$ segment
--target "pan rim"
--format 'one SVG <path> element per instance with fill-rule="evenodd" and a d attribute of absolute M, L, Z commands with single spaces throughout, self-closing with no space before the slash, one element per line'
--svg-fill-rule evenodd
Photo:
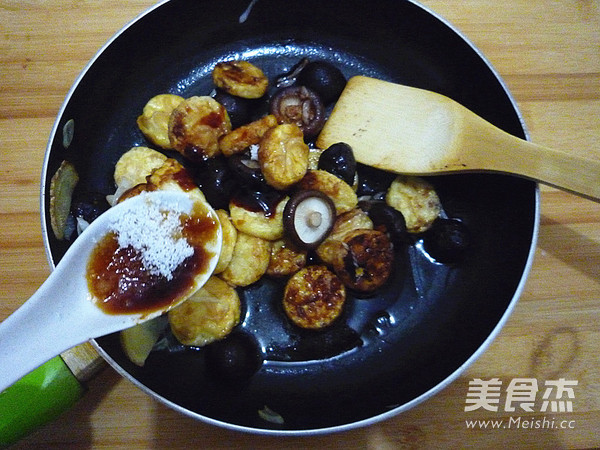
<path fill-rule="evenodd" d="M 484 341 L 465 362 L 436 385 L 412 400 L 378 415 L 345 424 L 318 428 L 291 430 L 280 430 L 238 425 L 215 419 L 189 410 L 166 398 L 149 388 L 131 375 L 114 360 L 95 340 L 90 341 L 95 349 L 114 370 L 148 395 L 181 414 L 209 424 L 236 431 L 261 435 L 284 436 L 311 436 L 335 433 L 369 426 L 391 418 L 414 407 L 435 395 L 447 387 L 453 382 L 482 355 L 496 338 L 510 317 L 523 291 L 532 267 L 538 239 L 540 222 L 540 193 L 539 184 L 535 183 L 533 221 L 531 242 L 524 269 L 516 289 L 506 309 L 495 326 Z M 84 77 L 106 49 L 134 24 L 172 0 L 162 0 L 138 15 L 123 26 L 99 49 L 80 72 L 68 91 L 58 112 L 47 142 L 41 175 L 40 190 L 40 213 L 42 236 L 46 255 L 51 271 L 55 268 L 51 250 L 46 207 L 46 182 L 52 145 L 59 130 L 60 121 L 71 98 Z M 480 49 L 455 26 L 436 12 L 415 0 L 404 0 L 423 10 L 445 26 L 471 48 L 488 69 L 504 92 L 517 116 L 526 139 L 531 139 L 522 114 L 517 103 L 500 75 Z M 249 10 L 257 0 L 249 0 Z"/>

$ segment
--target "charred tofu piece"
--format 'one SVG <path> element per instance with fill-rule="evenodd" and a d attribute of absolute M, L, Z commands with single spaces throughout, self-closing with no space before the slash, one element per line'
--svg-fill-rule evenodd
<path fill-rule="evenodd" d="M 289 319 L 296 325 L 302 328 L 315 330 L 324 328 L 333 323 L 341 314 L 346 298 L 346 290 L 341 280 L 325 266 L 313 265 L 300 270 L 289 279 L 285 288 L 283 300 L 284 311 Z"/>
<path fill-rule="evenodd" d="M 298 248 L 287 239 L 281 239 L 272 243 L 271 250 L 271 254 L 268 268 L 266 274 L 275 277 L 282 277 L 292 275 L 304 267 L 305 267 L 307 260 L 307 252 Z"/>
<path fill-rule="evenodd" d="M 344 237 L 342 251 L 336 254 L 336 258 L 333 263 L 334 271 L 348 288 L 365 293 L 371 292 L 382 286 L 388 279 L 392 270 L 394 257 L 392 244 L 387 234 L 377 230 L 355 230 Z"/>
<path fill-rule="evenodd" d="M 221 137 L 219 143 L 221 152 L 227 157 L 244 152 L 250 145 L 258 145 L 266 132 L 277 125 L 277 119 L 272 115 L 268 115 L 260 119 L 235 129 L 231 132 Z"/>
<path fill-rule="evenodd" d="M 367 214 L 358 207 L 337 217 L 332 230 L 328 236 L 317 248 L 316 252 L 320 259 L 325 263 L 333 266 L 333 262 L 339 257 L 340 253 L 344 251 L 343 246 L 343 241 L 346 235 L 357 229 L 362 229 L 366 230 L 375 228 L 373 223 Z"/>

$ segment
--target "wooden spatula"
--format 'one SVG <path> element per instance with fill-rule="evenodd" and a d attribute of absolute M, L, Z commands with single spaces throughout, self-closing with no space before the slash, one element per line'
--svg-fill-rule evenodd
<path fill-rule="evenodd" d="M 461 171 L 498 171 L 530 178 L 600 202 L 600 154 L 595 158 L 587 158 L 564 151 L 555 150 L 531 143 L 513 136 L 499 129 L 456 102 L 440 94 L 361 76 L 357 76 L 350 79 L 317 141 L 318 148 L 325 148 L 337 142 L 345 142 L 352 147 L 358 162 L 386 170 L 404 174 L 429 175 Z"/>

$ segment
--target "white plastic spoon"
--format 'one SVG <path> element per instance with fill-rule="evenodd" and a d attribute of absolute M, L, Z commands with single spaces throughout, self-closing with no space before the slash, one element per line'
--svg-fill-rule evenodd
<path fill-rule="evenodd" d="M 337 142 L 344 142 L 352 146 L 357 162 L 402 174 L 427 175 L 464 171 L 498 171 L 526 177 L 564 189 L 596 201 L 600 201 L 600 156 L 584 157 L 578 154 L 548 148 L 515 137 L 494 126 L 463 106 L 447 97 L 436 93 L 362 76 L 357 76 L 350 79 L 317 140 L 317 146 L 324 149 Z"/>
<path fill-rule="evenodd" d="M 91 223 L 73 243 L 49 277 L 30 299 L 0 324 L 0 392 L 40 365 L 70 348 L 92 339 L 125 329 L 160 315 L 182 302 L 202 286 L 211 275 L 217 263 L 222 243 L 221 230 L 217 216 L 208 204 L 179 191 L 156 191 L 131 198 L 111 208 Z M 113 314 L 105 312 L 96 304 L 88 286 L 87 272 L 90 256 L 100 240 L 114 229 L 119 219 L 132 212 L 141 217 L 160 204 L 160 211 L 182 212 L 203 210 L 209 220 L 214 219 L 215 225 L 214 232 L 203 245 L 208 259 L 203 270 L 196 274 L 190 286 L 167 305 L 154 310 L 141 313 Z"/>

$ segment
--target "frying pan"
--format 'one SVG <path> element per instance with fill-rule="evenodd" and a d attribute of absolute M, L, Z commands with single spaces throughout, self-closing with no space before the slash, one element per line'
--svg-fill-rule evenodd
<path fill-rule="evenodd" d="M 373 297 L 351 297 L 340 323 L 356 338 L 348 348 L 317 358 L 289 351 L 308 338 L 285 321 L 279 306 L 282 284 L 267 278 L 240 291 L 244 309 L 241 323 L 235 332 L 251 334 L 259 344 L 264 362 L 252 378 L 229 383 L 211 376 L 203 349 L 169 345 L 152 353 L 144 367 L 136 367 L 123 355 L 117 334 L 96 340 L 97 349 L 116 370 L 154 398 L 189 416 L 232 429 L 265 434 L 319 434 L 367 425 L 404 411 L 442 390 L 484 351 L 506 321 L 517 300 L 530 267 L 536 238 L 539 214 L 538 189 L 532 181 L 496 174 L 463 174 L 429 178 L 440 196 L 446 215 L 463 220 L 471 234 L 472 244 L 461 263 L 448 265 L 432 262 L 415 245 L 398 254 L 393 280 Z M 263 69 L 271 80 L 305 57 L 333 62 L 347 76 L 362 74 L 438 92 L 455 100 L 509 133 L 525 138 L 521 117 L 507 89 L 484 57 L 458 32 L 432 12 L 409 0 L 360 0 L 283 2 L 274 0 L 229 0 L 222 2 L 173 0 L 162 2 L 126 26 L 90 62 L 69 93 L 58 116 L 48 144 L 43 176 L 42 211 L 45 242 L 52 265 L 59 261 L 70 242 L 56 240 L 50 230 L 48 207 L 50 178 L 65 158 L 74 164 L 81 178 L 76 190 L 113 194 L 112 174 L 117 158 L 134 145 L 149 146 L 135 123 L 147 100 L 161 92 L 184 96 L 208 95 L 213 88 L 210 73 L 217 61 L 245 58 Z M 67 149 L 63 144 L 63 128 L 70 120 L 74 125 L 73 139 Z"/>

